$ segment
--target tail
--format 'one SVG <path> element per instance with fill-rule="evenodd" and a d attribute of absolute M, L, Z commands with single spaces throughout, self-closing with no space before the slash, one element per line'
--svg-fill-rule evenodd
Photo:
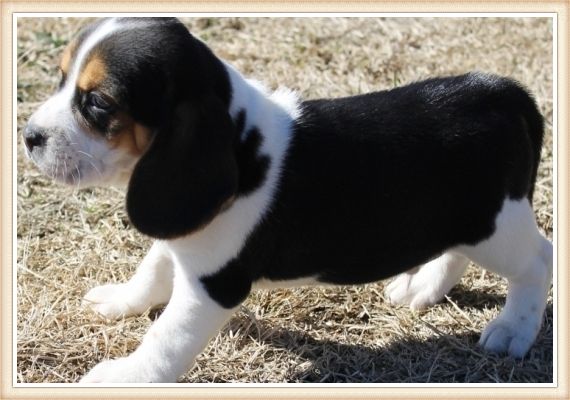
<path fill-rule="evenodd" d="M 541 157 L 541 153 L 544 136 L 544 120 L 532 95 L 520 84 L 516 81 L 508 79 L 510 92 L 512 101 L 510 105 L 513 111 L 521 117 L 523 128 L 526 132 L 532 148 L 532 166 L 529 189 L 527 197 L 532 207 L 534 190 Z"/>
<path fill-rule="evenodd" d="M 528 175 L 524 176 L 525 182 L 528 183 L 528 191 L 520 193 L 521 197 L 526 196 L 532 205 L 534 190 L 540 161 L 544 135 L 544 121 L 542 116 L 533 97 L 520 83 L 513 79 L 485 73 L 477 72 L 466 74 L 467 78 L 476 84 L 472 85 L 480 90 L 485 91 L 488 96 L 488 106 L 493 109 L 503 110 L 508 111 L 508 115 L 516 119 L 512 121 L 523 131 L 519 132 L 528 140 L 527 144 L 531 147 L 529 154 L 523 156 L 531 158 L 530 170 L 525 171 Z"/>
<path fill-rule="evenodd" d="M 544 120 L 537 106 L 535 101 L 528 93 L 527 95 L 522 103 L 522 114 L 527 126 L 527 133 L 532 143 L 532 147 L 534 160 L 528 196 L 529 201 L 532 206 L 533 203 L 533 197 L 536 179 L 541 157 L 541 153 L 544 136 Z"/>

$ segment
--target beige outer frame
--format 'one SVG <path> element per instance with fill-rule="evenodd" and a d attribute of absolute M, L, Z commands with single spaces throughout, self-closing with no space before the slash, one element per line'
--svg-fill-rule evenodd
<path fill-rule="evenodd" d="M 569 29 L 569 3 L 564 1 L 552 2 L 529 1 L 525 2 L 432 2 L 408 1 L 404 3 L 364 1 L 360 2 L 334 1 L 261 2 L 255 1 L 229 2 L 205 1 L 194 3 L 148 1 L 97 2 L 1 1 L 1 83 L 0 120 L 1 125 L 0 146 L 0 188 L 1 206 L 0 223 L 1 235 L 0 248 L 2 272 L 0 276 L 2 317 L 1 344 L 1 368 L 2 380 L 0 398 L 174 398 L 241 398 L 248 399 L 261 397 L 282 398 L 400 398 L 517 398 L 569 398 L 568 384 L 570 356 L 568 352 L 569 330 L 568 306 L 569 302 L 568 247 L 568 166 L 568 116 L 570 112 L 568 98 L 570 90 L 568 77 L 569 59 L 568 45 Z M 13 383 L 13 288 L 14 272 L 13 268 L 14 224 L 14 185 L 13 174 L 16 164 L 13 142 L 15 124 L 12 89 L 14 65 L 12 42 L 14 14 L 27 12 L 223 12 L 416 12 L 502 12 L 515 13 L 524 12 L 557 13 L 557 31 L 552 34 L 558 38 L 557 78 L 554 90 L 558 105 L 558 112 L 554 122 L 557 150 L 554 179 L 557 251 L 557 288 L 555 300 L 557 309 L 557 364 L 555 380 L 557 387 L 493 385 L 446 385 L 428 386 L 419 384 L 403 386 L 353 385 L 334 385 L 312 387 L 300 384 L 282 385 L 249 385 L 245 384 L 217 386 L 165 385 L 150 387 L 81 388 L 72 384 L 30 385 L 14 388 Z"/>

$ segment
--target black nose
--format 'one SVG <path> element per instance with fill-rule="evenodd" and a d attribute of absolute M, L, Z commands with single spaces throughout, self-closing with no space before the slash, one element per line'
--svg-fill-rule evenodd
<path fill-rule="evenodd" d="M 36 147 L 42 147 L 46 141 L 46 137 L 43 130 L 34 125 L 28 124 L 25 128 L 23 134 L 25 144 L 27 148 L 30 152 Z"/>

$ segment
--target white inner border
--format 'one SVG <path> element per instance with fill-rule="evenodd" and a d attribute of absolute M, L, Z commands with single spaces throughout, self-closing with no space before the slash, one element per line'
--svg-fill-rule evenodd
<path fill-rule="evenodd" d="M 557 271 L 558 259 L 557 207 L 558 203 L 558 70 L 558 13 L 494 12 L 464 13 L 460 12 L 446 13 L 425 12 L 421 13 L 278 13 L 148 13 L 87 13 L 27 12 L 23 13 L 15 12 L 12 17 L 12 56 L 13 61 L 12 90 L 13 111 L 12 120 L 12 137 L 13 141 L 12 158 L 13 162 L 12 175 L 12 223 L 12 254 L 13 258 L 12 275 L 12 352 L 12 384 L 14 388 L 72 388 L 93 387 L 97 388 L 118 387 L 136 388 L 145 387 L 153 388 L 172 387 L 176 388 L 191 387 L 209 387 L 228 388 L 232 387 L 263 388 L 281 388 L 342 387 L 413 388 L 417 387 L 444 388 L 484 387 L 493 388 L 549 388 L 558 387 L 558 354 L 557 350 L 558 336 L 558 275 Z M 290 17 L 310 18 L 315 17 L 345 17 L 438 18 L 468 18 L 472 17 L 487 18 L 495 17 L 508 18 L 552 18 L 553 56 L 553 125 L 553 244 L 554 248 L 553 269 L 553 383 L 470 383 L 466 384 L 454 383 L 445 384 L 433 383 L 300 383 L 181 383 L 159 384 L 116 384 L 92 385 L 73 383 L 17 383 L 17 213 L 17 51 L 17 18 L 98 17 L 110 17 L 108 16 L 120 17 L 135 16 L 140 17 L 215 17 L 269 17 L 273 18 Z"/>

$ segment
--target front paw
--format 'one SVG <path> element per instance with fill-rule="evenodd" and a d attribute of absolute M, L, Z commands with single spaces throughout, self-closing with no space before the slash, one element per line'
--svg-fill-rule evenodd
<path fill-rule="evenodd" d="M 133 296 L 126 284 L 107 284 L 109 285 L 98 286 L 90 290 L 83 298 L 83 306 L 88 307 L 97 313 L 108 319 L 119 319 L 123 317 L 140 314 L 145 311 L 144 306 L 134 301 L 126 301 Z"/>
<path fill-rule="evenodd" d="M 98 364 L 86 375 L 80 381 L 80 383 L 145 383 L 168 382 L 168 378 L 152 371 L 148 363 L 141 362 L 130 357 L 104 361 Z"/>

